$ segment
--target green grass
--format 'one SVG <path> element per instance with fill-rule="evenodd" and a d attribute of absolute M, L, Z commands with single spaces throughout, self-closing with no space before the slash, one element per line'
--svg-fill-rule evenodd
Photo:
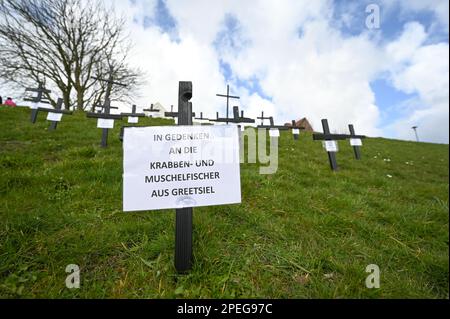
<path fill-rule="evenodd" d="M 29 110 L 0 108 L 0 297 L 13 298 L 335 298 L 449 298 L 449 275 L 448 146 L 381 139 L 367 139 L 362 150 L 363 160 L 355 161 L 348 142 L 340 142 L 340 151 L 337 156 L 341 171 L 334 173 L 330 170 L 326 154 L 320 142 L 313 142 L 310 135 L 303 134 L 298 142 L 294 142 L 290 133 L 281 133 L 279 171 L 271 176 L 259 175 L 259 165 L 241 164 L 242 204 L 194 209 L 194 268 L 188 275 L 178 275 L 173 267 L 175 214 L 173 210 L 136 213 L 122 213 L 122 148 L 118 137 L 120 124 L 110 134 L 110 148 L 100 149 L 101 130 L 96 128 L 96 121 L 78 113 L 71 117 L 65 116 L 57 131 L 49 132 L 43 113 L 34 126 L 29 121 Z M 381 289 L 365 288 L 365 267 L 375 263 L 381 268 Z M 69 290 L 65 286 L 67 264 L 78 264 L 81 269 L 81 289 Z M 171 121 L 146 119 L 144 125 L 167 125 Z"/>

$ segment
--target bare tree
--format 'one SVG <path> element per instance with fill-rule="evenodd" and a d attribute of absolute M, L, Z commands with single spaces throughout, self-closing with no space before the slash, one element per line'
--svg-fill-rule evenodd
<path fill-rule="evenodd" d="M 124 18 L 115 18 L 113 10 L 104 6 L 100 1 L 66 0 L 0 0 L 0 81 L 14 83 L 22 87 L 41 82 L 60 91 L 66 108 L 74 107 L 80 111 L 100 101 L 104 94 L 104 85 L 93 77 L 102 77 L 112 67 L 114 77 L 128 85 L 125 92 L 122 87 L 114 87 L 111 95 L 112 101 L 126 97 L 142 83 L 143 74 L 140 70 L 131 68 L 126 62 L 131 45 L 124 31 Z M 51 96 L 46 96 L 54 103 Z"/>

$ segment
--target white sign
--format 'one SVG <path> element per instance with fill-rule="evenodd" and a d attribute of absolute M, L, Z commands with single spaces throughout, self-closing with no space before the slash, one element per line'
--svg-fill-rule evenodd
<path fill-rule="evenodd" d="M 362 140 L 360 139 L 350 139 L 350 145 L 353 146 L 362 146 Z"/>
<path fill-rule="evenodd" d="M 300 129 L 293 129 L 292 131 L 293 135 L 299 135 L 300 133 Z"/>
<path fill-rule="evenodd" d="M 239 143 L 238 130 L 235 126 L 228 125 L 224 126 L 193 126 L 131 127 L 125 128 L 123 145 L 124 153 L 123 196 L 123 211 L 132 211 L 155 210 L 216 205 L 235 204 L 241 202 Z"/>
<path fill-rule="evenodd" d="M 323 145 L 327 152 L 338 152 L 339 150 L 338 144 L 336 140 L 335 142 L 334 140 L 332 141 L 323 141 Z"/>
<path fill-rule="evenodd" d="M 57 122 L 61 122 L 61 121 L 63 114 L 61 113 L 57 113 L 49 112 L 47 116 L 47 120 L 50 121 Z"/>
<path fill-rule="evenodd" d="M 97 123 L 97 127 L 100 128 L 113 129 L 114 127 L 114 119 L 107 119 L 99 118 Z"/>
<path fill-rule="evenodd" d="M 279 137 L 280 135 L 280 133 L 278 129 L 270 129 L 269 132 L 269 136 L 272 137 Z"/>
<path fill-rule="evenodd" d="M 137 117 L 128 117 L 128 123 L 135 124 L 137 124 L 139 122 L 139 118 Z"/>

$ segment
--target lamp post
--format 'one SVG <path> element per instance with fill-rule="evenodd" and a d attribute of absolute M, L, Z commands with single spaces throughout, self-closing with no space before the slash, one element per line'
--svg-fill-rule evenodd
<path fill-rule="evenodd" d="M 416 138 L 416 141 L 419 142 L 419 137 L 417 131 L 418 126 L 413 126 L 412 129 L 414 130 Z"/>

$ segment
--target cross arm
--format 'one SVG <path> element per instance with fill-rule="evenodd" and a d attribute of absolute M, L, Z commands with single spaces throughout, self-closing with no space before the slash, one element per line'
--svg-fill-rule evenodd
<path fill-rule="evenodd" d="M 338 134 L 331 134 L 315 133 L 317 134 L 313 134 L 313 140 L 317 141 L 320 140 L 345 140 L 349 138 L 365 138 L 365 136 L 360 135 L 356 135 Z"/>
<path fill-rule="evenodd" d="M 225 95 L 221 94 L 216 94 L 216 96 L 220 97 L 224 97 L 234 99 L 240 99 L 240 97 L 236 96 Z"/>
<path fill-rule="evenodd" d="M 87 113 L 87 115 L 88 118 L 92 118 L 111 119 L 115 119 L 120 120 L 122 119 L 122 115 L 116 114 L 112 114 L 94 113 L 91 112 Z"/>

